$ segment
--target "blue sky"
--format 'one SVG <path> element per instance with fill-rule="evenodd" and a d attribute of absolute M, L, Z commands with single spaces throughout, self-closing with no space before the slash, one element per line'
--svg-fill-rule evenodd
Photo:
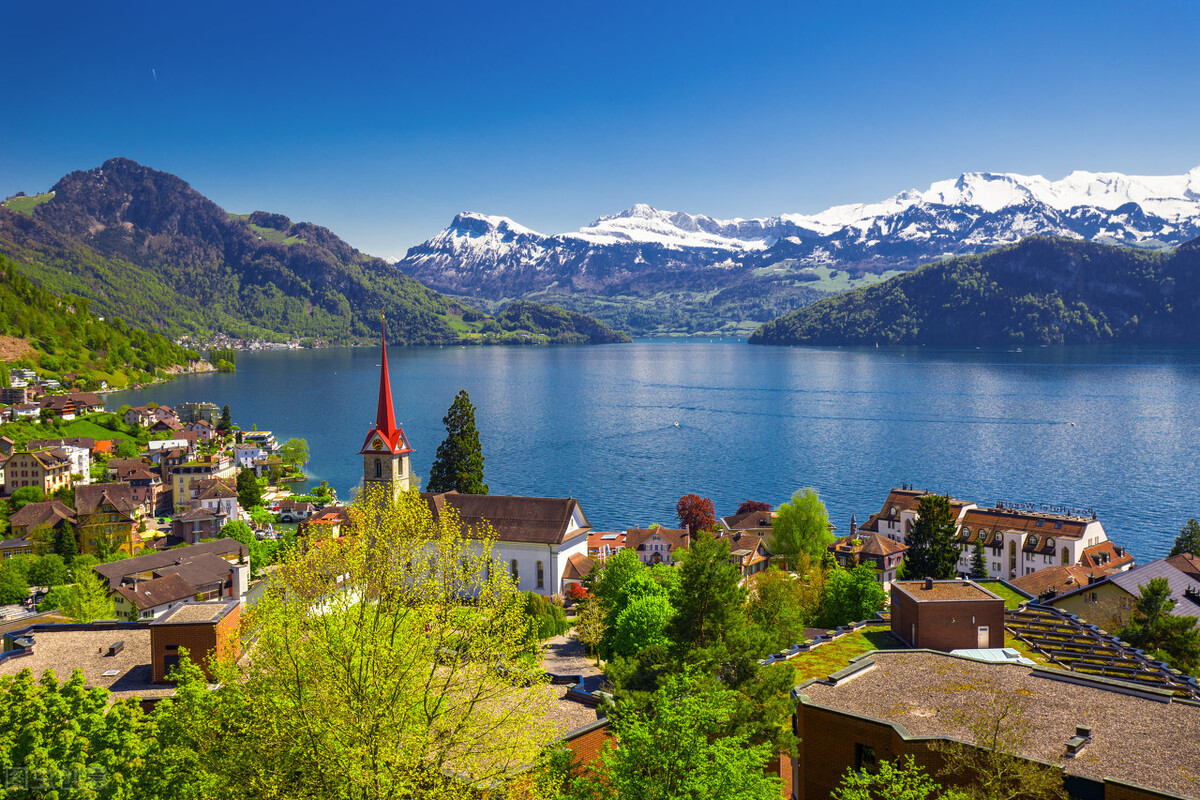
<path fill-rule="evenodd" d="M 505 215 L 545 233 L 566 231 L 638 203 L 723 217 L 818 211 L 832 204 L 875 200 L 969 170 L 1011 171 L 1059 177 L 1075 169 L 1175 175 L 1200 164 L 1200 69 L 1196 61 L 1200 6 L 1193 3 L 711 3 L 306 3 L 0 3 L 0 29 L 6 32 L 0 95 L 0 195 L 47 190 L 62 174 L 120 155 L 178 175 L 230 211 L 270 210 L 326 225 L 358 248 L 391 258 L 442 229 L 460 209 Z"/>

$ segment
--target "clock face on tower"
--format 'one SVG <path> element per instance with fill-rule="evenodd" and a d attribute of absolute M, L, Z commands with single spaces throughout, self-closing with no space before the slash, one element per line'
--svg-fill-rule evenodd
<path fill-rule="evenodd" d="M 374 450 L 382 450 L 382 440 L 377 436 L 373 441 L 372 445 Z"/>

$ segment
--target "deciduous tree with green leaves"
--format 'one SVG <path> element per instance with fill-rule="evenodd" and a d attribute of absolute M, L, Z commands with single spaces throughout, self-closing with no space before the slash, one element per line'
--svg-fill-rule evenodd
<path fill-rule="evenodd" d="M 918 580 L 928 577 L 936 579 L 947 579 L 955 577 L 960 552 L 955 539 L 955 520 L 948 497 L 939 495 L 923 495 L 919 501 L 917 515 L 905 537 L 905 542 L 908 547 L 903 564 L 904 575 L 910 579 Z"/>
<path fill-rule="evenodd" d="M 309 447 L 306 439 L 300 438 L 288 438 L 280 448 L 280 456 L 286 465 L 299 469 L 309 460 Z"/>
<path fill-rule="evenodd" d="M 442 492 L 455 491 L 466 494 L 488 494 L 489 488 L 484 481 L 484 458 L 475 419 L 475 409 L 465 389 L 459 391 L 443 420 L 447 433 L 446 437 L 437 449 L 431 469 L 427 492 Z"/>
<path fill-rule="evenodd" d="M 875 771 L 848 769 L 840 784 L 831 795 L 832 800 L 952 800 L 963 800 L 968 796 L 957 790 L 946 790 L 918 765 L 911 755 L 905 755 L 901 759 L 880 761 Z"/>
<path fill-rule="evenodd" d="M 883 608 L 886 598 L 882 585 L 877 581 L 874 571 L 868 566 L 861 564 L 850 570 L 834 569 L 826 577 L 821 606 L 821 623 L 823 627 L 831 628 L 873 618 L 877 612 Z"/>
<path fill-rule="evenodd" d="M 815 619 L 819 611 L 824 575 L 820 568 L 803 568 L 800 575 L 773 567 L 754 576 L 746 614 L 768 637 L 774 650 L 779 650 L 804 641 L 804 631 Z"/>
<path fill-rule="evenodd" d="M 781 791 L 779 779 L 768 776 L 764 770 L 772 751 L 768 744 L 754 744 L 746 734 L 729 733 L 739 700 L 737 693 L 722 686 L 720 682 L 692 670 L 664 677 L 660 686 L 643 706 L 617 704 L 610 715 L 613 743 L 605 746 L 598 766 L 588 769 L 573 782 L 568 796 L 574 800 L 673 800 L 677 798 L 720 798 L 724 800 L 777 800 Z"/>
<path fill-rule="evenodd" d="M 77 622 L 90 622 L 112 619 L 116 616 L 113 601 L 109 594 L 107 582 L 91 568 L 77 566 L 72 572 L 73 583 L 62 593 L 59 607 L 67 616 Z"/>
<path fill-rule="evenodd" d="M 769 550 L 787 565 L 795 564 L 803 553 L 814 561 L 819 561 L 826 549 L 835 540 L 829 529 L 828 514 L 816 491 L 810 487 L 795 493 L 789 503 L 782 504 L 777 508 L 768 542 Z"/>

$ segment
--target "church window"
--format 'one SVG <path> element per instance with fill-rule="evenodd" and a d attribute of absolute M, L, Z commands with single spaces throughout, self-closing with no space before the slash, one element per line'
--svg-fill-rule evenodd
<path fill-rule="evenodd" d="M 542 561 L 538 561 L 536 565 L 537 569 L 536 573 L 537 577 L 537 588 L 541 589 L 544 588 L 544 567 Z"/>
<path fill-rule="evenodd" d="M 374 462 L 374 469 L 375 477 L 378 478 L 382 477 L 382 463 L 380 458 L 376 458 Z"/>
<path fill-rule="evenodd" d="M 512 559 L 510 565 L 512 578 L 515 583 L 519 584 L 519 578 L 518 563 L 517 559 Z"/>

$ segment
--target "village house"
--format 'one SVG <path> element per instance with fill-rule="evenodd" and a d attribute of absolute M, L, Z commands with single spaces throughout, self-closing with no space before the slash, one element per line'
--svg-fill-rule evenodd
<path fill-rule="evenodd" d="M 148 428 L 157 422 L 158 418 L 153 409 L 148 406 L 143 405 L 129 408 L 125 413 L 122 420 L 128 425 Z"/>
<path fill-rule="evenodd" d="M 675 562 L 673 554 L 676 550 L 689 548 L 690 534 L 686 528 L 676 529 L 655 526 L 650 528 L 630 528 L 625 531 L 624 546 L 634 550 L 644 564 L 651 566 L 661 563 L 670 565 Z"/>
<path fill-rule="evenodd" d="M 253 468 L 255 460 L 264 458 L 267 454 L 259 443 L 251 442 L 244 442 L 239 444 L 235 444 L 233 448 L 233 460 L 239 469 Z"/>
<path fill-rule="evenodd" d="M 182 512 L 192 507 L 191 502 L 197 495 L 192 494 L 192 484 L 199 480 L 215 478 L 236 479 L 236 468 L 229 457 L 222 454 L 203 456 L 183 463 L 172 468 L 170 472 L 174 504 L 177 511 Z"/>
<path fill-rule="evenodd" d="M 93 393 L 83 392 L 85 393 L 71 393 L 63 395 L 48 395 L 42 398 L 39 403 L 40 408 L 47 410 L 54 416 L 60 417 L 64 420 L 71 420 L 83 415 L 103 410 L 103 400 Z"/>
<path fill-rule="evenodd" d="M 200 419 L 195 421 L 185 423 L 183 430 L 187 432 L 196 434 L 200 442 L 209 443 L 219 437 L 213 424 L 205 419 Z"/>
<path fill-rule="evenodd" d="M 755 574 L 769 568 L 772 556 L 767 543 L 767 532 L 760 528 L 735 529 L 722 533 L 718 538 L 728 540 L 730 548 L 730 560 L 739 570 L 743 581 Z"/>
<path fill-rule="evenodd" d="M 258 445 L 266 455 L 272 455 L 278 452 L 280 447 L 275 437 L 271 431 L 257 431 L 253 430 L 242 432 L 243 444 Z"/>
<path fill-rule="evenodd" d="M 132 488 L 128 482 L 114 482 L 77 487 L 76 493 L 76 523 L 80 552 L 100 556 L 106 553 L 122 552 L 132 556 L 143 548 L 140 528 L 144 525 L 141 503 L 134 501 Z"/>
<path fill-rule="evenodd" d="M 74 510 L 55 499 L 41 502 L 29 503 L 11 515 L 9 521 L 10 531 L 15 537 L 26 538 L 37 529 L 56 532 L 66 529 L 70 530 L 73 537 L 76 514 Z"/>
<path fill-rule="evenodd" d="M 34 398 L 33 393 L 27 385 L 22 382 L 21 386 L 0 387 L 0 404 L 7 405 L 17 405 L 31 402 Z"/>
<path fill-rule="evenodd" d="M 226 538 L 161 552 L 154 552 L 119 561 L 96 565 L 93 569 L 106 581 L 120 618 L 133 620 L 153 617 L 183 603 L 222 599 L 243 601 L 249 586 L 248 548 L 234 540 Z M 145 589 L 148 584 L 155 584 L 149 590 Z"/>
<path fill-rule="evenodd" d="M 1048 602 L 1059 596 L 1089 585 L 1096 580 L 1098 574 L 1094 570 L 1082 565 L 1059 565 L 1044 568 L 1028 574 L 1020 576 L 1009 581 L 1011 585 L 1033 596 L 1042 602 Z"/>
<path fill-rule="evenodd" d="M 188 544 L 195 544 L 205 539 L 210 539 L 219 537 L 223 528 L 230 520 L 223 511 L 205 507 L 197 507 L 171 519 L 171 528 L 172 536 Z"/>
<path fill-rule="evenodd" d="M 348 533 L 350 518 L 345 508 L 340 506 L 328 506 L 299 523 L 297 532 L 299 536 L 313 539 L 338 538 L 344 533 Z"/>
<path fill-rule="evenodd" d="M 177 404 L 176 409 L 179 420 L 187 425 L 202 421 L 208 423 L 215 431 L 215 426 L 221 415 L 221 409 L 216 405 L 210 402 L 182 402 Z"/>
<path fill-rule="evenodd" d="M 858 532 L 852 516 L 850 536 L 835 540 L 827 548 L 840 566 L 846 569 L 852 569 L 860 565 L 867 565 L 875 574 L 876 580 L 883 585 L 885 592 L 889 590 L 892 581 L 896 579 L 897 571 L 903 561 L 907 546 L 875 532 Z"/>
<path fill-rule="evenodd" d="M 71 460 L 71 473 L 77 477 L 72 480 L 76 484 L 83 484 L 90 483 L 91 456 L 96 441 L 90 437 L 67 437 L 68 438 L 31 440 L 27 444 L 28 449 L 33 450 L 52 448 L 58 448 L 68 455 Z"/>
<path fill-rule="evenodd" d="M 190 501 L 192 508 L 202 508 L 223 513 L 229 521 L 234 521 L 240 519 L 243 512 L 239 504 L 237 493 L 229 479 L 215 478 L 195 480 L 191 485 L 190 490 L 193 495 Z"/>
<path fill-rule="evenodd" d="M 1170 598 L 1176 603 L 1170 614 L 1180 617 L 1200 617 L 1200 580 L 1180 570 L 1165 560 L 1158 560 L 1127 571 L 1120 571 L 1101 578 L 1097 578 L 1053 599 L 1050 604 L 1106 631 L 1114 632 L 1129 625 L 1142 587 L 1155 578 L 1165 579 L 1170 587 Z"/>
<path fill-rule="evenodd" d="M 37 554 L 39 547 L 39 543 L 35 541 L 24 538 L 11 538 L 0 540 L 0 560 L 11 558 L 22 555 L 32 555 Z"/>
<path fill-rule="evenodd" d="M 280 515 L 282 523 L 297 522 L 308 518 L 317 510 L 311 502 L 297 500 L 291 497 L 280 499 L 275 505 L 273 510 Z"/>
<path fill-rule="evenodd" d="M 0 456 L 7 458 L 13 454 L 15 447 L 15 443 L 13 439 L 7 436 L 0 436 Z"/>
<path fill-rule="evenodd" d="M 61 488 L 69 488 L 73 485 L 71 457 L 61 449 L 51 448 L 39 450 L 27 450 L 14 453 L 4 466 L 5 495 L 10 495 L 18 489 L 30 486 L 40 487 L 45 495 L 49 495 Z"/>
<path fill-rule="evenodd" d="M 31 402 L 11 405 L 4 409 L 7 418 L 11 420 L 26 419 L 36 419 L 40 417 L 41 409 L 37 403 Z"/>

